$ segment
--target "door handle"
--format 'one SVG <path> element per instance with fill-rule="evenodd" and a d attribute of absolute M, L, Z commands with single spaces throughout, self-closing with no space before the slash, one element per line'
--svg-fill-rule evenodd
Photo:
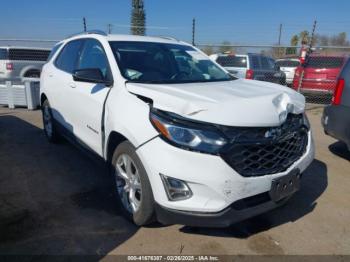
<path fill-rule="evenodd" d="M 76 84 L 75 83 L 71 83 L 68 85 L 72 88 L 76 88 Z"/>

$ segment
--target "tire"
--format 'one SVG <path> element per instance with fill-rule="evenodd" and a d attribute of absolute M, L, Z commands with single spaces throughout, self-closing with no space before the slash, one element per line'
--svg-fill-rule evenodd
<path fill-rule="evenodd" d="M 133 145 L 129 141 L 125 141 L 118 145 L 114 152 L 111 163 L 111 167 L 110 171 L 114 182 L 114 189 L 118 204 L 124 215 L 127 219 L 140 226 L 148 225 L 154 221 L 154 202 L 152 189 L 146 172 L 139 158 Z"/>
<path fill-rule="evenodd" d="M 48 100 L 45 100 L 42 105 L 42 115 L 44 131 L 45 135 L 50 143 L 55 143 L 59 142 L 60 138 L 52 115 L 52 111 L 49 103 Z"/>

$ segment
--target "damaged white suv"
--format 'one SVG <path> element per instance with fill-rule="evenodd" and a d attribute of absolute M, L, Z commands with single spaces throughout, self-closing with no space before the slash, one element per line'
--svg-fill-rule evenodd
<path fill-rule="evenodd" d="M 50 142 L 55 142 L 63 136 L 88 149 L 107 162 L 115 182 L 116 198 L 126 216 L 138 225 L 145 225 L 155 220 L 168 224 L 172 223 L 199 226 L 224 227 L 243 219 L 265 212 L 283 204 L 299 189 L 302 173 L 314 159 L 314 147 L 309 124 L 304 112 L 305 101 L 303 96 L 285 87 L 271 83 L 232 78 L 229 73 L 196 48 L 186 43 L 169 38 L 116 35 L 107 35 L 97 32 L 88 32 L 64 40 L 56 45 L 50 59 L 44 67 L 41 76 L 41 102 L 45 134 Z"/>

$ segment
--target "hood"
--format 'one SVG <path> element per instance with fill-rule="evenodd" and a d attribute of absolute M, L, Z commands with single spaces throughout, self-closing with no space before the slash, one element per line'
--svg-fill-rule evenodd
<path fill-rule="evenodd" d="M 240 79 L 231 81 L 200 83 L 172 84 L 152 84 L 126 83 L 126 87 L 129 92 L 149 98 L 153 100 L 153 107 L 158 109 L 175 113 L 187 118 L 217 124 L 231 126 L 276 126 L 283 123 L 288 113 L 293 113 L 298 114 L 304 112 L 305 102 L 305 98 L 300 94 L 290 89 L 283 86 L 271 83 L 259 81 Z"/>

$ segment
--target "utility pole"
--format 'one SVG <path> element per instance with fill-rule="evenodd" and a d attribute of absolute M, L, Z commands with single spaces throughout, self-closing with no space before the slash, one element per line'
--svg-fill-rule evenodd
<path fill-rule="evenodd" d="M 110 34 L 112 33 L 112 29 L 113 25 L 112 24 L 109 24 L 107 25 L 108 29 L 107 31 L 109 35 Z"/>
<path fill-rule="evenodd" d="M 282 29 L 282 24 L 280 24 L 279 28 L 279 32 L 278 45 L 280 46 L 281 45 L 281 41 Z"/>
<path fill-rule="evenodd" d="M 309 55 L 312 53 L 312 49 L 314 42 L 314 36 L 316 28 L 317 23 L 316 19 L 313 24 L 313 25 L 310 42 L 306 52 L 305 58 L 305 62 L 302 65 L 303 70 L 301 72 L 298 87 L 298 92 L 300 92 L 300 88 L 301 89 L 304 76 L 305 72 L 305 68 L 308 62 Z"/>
<path fill-rule="evenodd" d="M 195 43 L 195 29 L 196 23 L 195 18 L 193 18 L 192 23 L 192 44 L 194 47 Z"/>
<path fill-rule="evenodd" d="M 281 44 L 282 27 L 282 22 L 279 27 L 279 33 L 278 42 L 278 46 L 282 45 Z M 281 53 L 283 52 L 281 48 L 279 46 L 278 51 L 278 55 L 279 59 L 281 57 Z"/>
<path fill-rule="evenodd" d="M 313 26 L 311 35 L 310 46 L 310 51 L 308 52 L 311 52 L 311 48 L 313 47 L 314 43 L 314 36 L 316 28 L 317 22 L 315 19 Z"/>
<path fill-rule="evenodd" d="M 86 18 L 84 16 L 83 18 L 83 24 L 84 32 L 88 31 L 87 30 L 86 22 Z"/>

